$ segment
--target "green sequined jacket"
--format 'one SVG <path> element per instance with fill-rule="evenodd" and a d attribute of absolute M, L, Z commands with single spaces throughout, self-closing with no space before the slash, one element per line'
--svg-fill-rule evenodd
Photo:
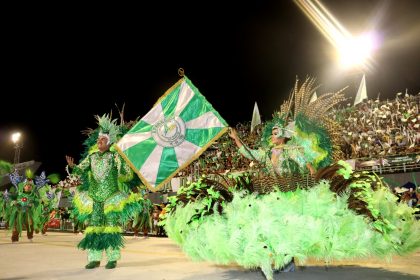
<path fill-rule="evenodd" d="M 118 181 L 126 181 L 132 178 L 132 172 L 130 168 L 116 151 L 111 151 L 109 150 L 102 153 L 98 151 L 93 153 L 88 156 L 78 165 L 74 167 L 73 172 L 80 175 L 85 172 L 88 172 L 89 184 L 88 194 L 94 201 L 103 202 L 115 193 L 119 191 Z"/>

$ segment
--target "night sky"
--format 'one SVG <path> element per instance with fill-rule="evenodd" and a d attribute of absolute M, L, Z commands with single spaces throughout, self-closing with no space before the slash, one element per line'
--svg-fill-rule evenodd
<path fill-rule="evenodd" d="M 267 120 L 288 96 L 297 76 L 303 80 L 307 75 L 314 76 L 321 85 L 318 95 L 349 86 L 345 94 L 353 100 L 363 74 L 359 69 L 343 71 L 337 70 L 333 55 L 334 49 L 293 1 L 253 1 L 195 1 L 191 2 L 175 1 L 170 5 L 160 1 L 142 6 L 50 7 L 44 10 L 39 6 L 35 13 L 31 9 L 8 11 L 10 19 L 2 28 L 2 86 L 0 120 L 0 159 L 13 162 L 13 146 L 10 139 L 11 133 L 18 130 L 23 134 L 23 146 L 20 161 L 34 160 L 42 162 L 40 170 L 64 174 L 65 154 L 72 155 L 79 161 L 85 137 L 80 132 L 89 127 L 96 128 L 94 115 L 112 112 L 117 116 L 117 108 L 125 104 L 125 120 L 131 120 L 143 117 L 162 94 L 180 78 L 177 73 L 179 67 L 184 68 L 186 75 L 231 126 L 251 119 L 254 102 L 258 104 L 263 120 Z M 420 93 L 420 1 L 397 0 L 393 1 L 343 1 L 331 0 L 322 2 L 351 33 L 360 33 L 368 26 L 374 25 L 382 40 L 381 46 L 374 55 L 371 69 L 365 72 L 368 96 L 375 99 L 380 92 L 380 99 L 393 98 L 397 92 Z"/>

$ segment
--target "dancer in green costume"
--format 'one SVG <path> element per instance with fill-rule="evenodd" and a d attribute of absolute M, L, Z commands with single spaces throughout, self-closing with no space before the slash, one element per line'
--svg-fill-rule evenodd
<path fill-rule="evenodd" d="M 46 201 L 53 200 L 55 197 L 52 192 L 44 192 L 43 188 L 52 189 L 48 182 L 56 183 L 58 180 L 56 173 L 46 177 L 43 171 L 40 176 L 35 176 L 29 168 L 25 173 L 26 176 L 20 176 L 17 170 L 16 170 L 8 175 L 13 186 L 10 191 L 5 194 L 5 219 L 7 222 L 12 233 L 11 238 L 12 242 L 18 242 L 23 230 L 26 228 L 28 240 L 32 241 L 34 231 L 39 231 L 42 227 L 43 209 L 42 201 Z"/>
<path fill-rule="evenodd" d="M 2 160 L 0 160 L 0 184 L 6 175 L 12 171 L 12 164 Z M 5 219 L 6 203 L 6 199 L 8 196 L 8 192 L 6 189 L 4 192 L 0 192 L 0 221 L 3 219 Z"/>
<path fill-rule="evenodd" d="M 153 204 L 152 202 L 148 197 L 147 192 L 143 197 L 143 201 L 142 205 L 143 209 L 142 212 L 138 213 L 137 214 L 133 220 L 132 225 L 134 232 L 134 237 L 138 237 L 139 230 L 143 232 L 143 236 L 144 238 L 148 238 L 148 234 L 151 230 L 152 228 L 151 217 L 151 213 L 153 208 Z"/>
<path fill-rule="evenodd" d="M 66 156 L 67 163 L 73 169 L 73 173 L 81 175 L 86 180 L 73 199 L 73 203 L 79 220 L 83 221 L 88 220 L 88 226 L 85 231 L 86 236 L 78 245 L 79 248 L 88 250 L 88 263 L 84 268 L 91 269 L 99 266 L 104 250 L 109 262 L 104 266 L 108 269 L 112 269 L 116 267 L 117 261 L 121 258 L 120 250 L 123 246 L 123 241 L 121 224 L 130 219 L 134 213 L 141 211 L 140 194 L 133 193 L 129 194 L 121 190 L 121 184 L 130 180 L 133 174 L 130 168 L 116 151 L 113 150 L 111 145 L 116 142 L 120 130 L 116 124 L 116 120 L 111 121 L 109 117 L 105 115 L 97 118 L 99 125 L 99 132 L 97 138 L 97 149 L 93 148 L 88 155 L 79 165 L 75 165 L 72 157 Z"/>

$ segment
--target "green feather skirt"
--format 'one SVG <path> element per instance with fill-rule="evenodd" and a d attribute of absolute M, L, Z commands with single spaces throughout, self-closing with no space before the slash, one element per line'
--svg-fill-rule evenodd
<path fill-rule="evenodd" d="M 327 261 L 371 257 L 389 258 L 396 254 L 400 255 L 412 252 L 420 247 L 420 223 L 413 217 L 413 210 L 404 204 L 398 204 L 394 195 L 387 188 L 382 187 L 370 193 L 369 204 L 371 210 L 377 212 L 380 219 L 373 221 L 348 208 L 349 193 L 338 195 L 330 190 L 328 181 L 322 181 L 312 188 L 307 190 L 299 189 L 293 192 L 274 192 L 263 195 L 250 194 L 244 191 L 234 192 L 234 199 L 224 206 L 221 215 L 215 209 L 214 214 L 195 219 L 191 219 L 197 212 L 206 207 L 206 202 L 202 200 L 191 201 L 183 206 L 178 205 L 176 210 L 167 215 L 165 226 L 168 236 L 178 244 L 188 256 L 197 261 L 210 261 L 219 264 L 228 264 L 235 263 L 246 268 L 261 268 L 268 279 L 272 278 L 272 270 L 281 268 L 294 257 L 302 264 L 310 257 Z"/>
<path fill-rule="evenodd" d="M 118 249 L 124 247 L 124 241 L 122 235 L 119 233 L 93 233 L 89 234 L 86 234 L 85 239 L 84 237 L 78 245 L 78 248 L 83 250 L 87 249 L 92 250 L 104 250 L 109 248 Z"/>

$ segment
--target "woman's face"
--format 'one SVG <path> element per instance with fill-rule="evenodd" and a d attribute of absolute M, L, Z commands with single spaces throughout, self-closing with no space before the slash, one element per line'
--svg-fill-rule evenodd
<path fill-rule="evenodd" d="M 278 128 L 274 128 L 272 129 L 272 133 L 271 140 L 274 145 L 275 145 L 283 143 L 284 139 L 283 137 L 278 137 L 279 133 L 280 133 L 280 129 Z"/>

